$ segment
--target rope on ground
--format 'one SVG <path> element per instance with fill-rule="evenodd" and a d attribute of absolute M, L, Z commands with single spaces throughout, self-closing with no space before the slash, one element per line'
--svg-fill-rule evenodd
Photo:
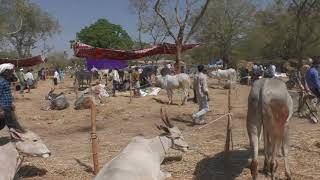
<path fill-rule="evenodd" d="M 192 132 L 196 130 L 199 130 L 206 127 L 211 124 L 221 119 L 226 116 L 231 115 L 231 113 L 227 113 L 210 122 L 200 127 L 193 129 L 192 129 L 188 131 L 185 132 Z"/>
<path fill-rule="evenodd" d="M 198 129 L 199 130 L 217 121 L 226 116 L 231 115 L 231 113 L 228 113 L 224 115 L 206 124 L 196 129 Z"/>

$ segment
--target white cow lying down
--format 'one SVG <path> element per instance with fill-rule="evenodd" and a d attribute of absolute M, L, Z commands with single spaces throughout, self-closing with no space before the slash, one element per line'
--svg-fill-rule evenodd
<path fill-rule="evenodd" d="M 8 137 L 1 137 L 0 144 L 0 180 L 13 180 L 20 167 L 25 156 L 36 156 L 46 158 L 50 156 L 51 154 L 47 147 L 42 141 L 39 136 L 34 133 L 30 131 L 26 131 L 23 133 L 16 133 L 12 132 L 13 140 Z"/>
<path fill-rule="evenodd" d="M 212 78 L 218 79 L 219 84 L 220 84 L 220 80 L 231 80 L 232 82 L 236 82 L 237 78 L 237 73 L 235 69 L 231 68 L 229 69 L 224 70 L 218 69 L 217 71 L 213 71 L 210 73 L 209 74 L 210 77 L 214 77 Z"/>
<path fill-rule="evenodd" d="M 164 131 L 165 133 L 159 136 L 149 139 L 142 137 L 135 137 L 125 149 L 113 159 L 104 166 L 100 171 L 94 180 L 163 180 L 171 176 L 171 174 L 167 172 L 162 172 L 160 169 L 160 165 L 164 159 L 170 147 L 171 148 L 183 151 L 187 151 L 189 145 L 185 142 L 181 132 L 178 128 L 173 126 L 168 119 L 167 114 L 163 115 L 163 112 L 161 108 L 161 113 L 162 119 L 166 126 L 159 125 L 158 128 Z"/>
<path fill-rule="evenodd" d="M 176 89 L 183 89 L 184 95 L 184 97 L 182 101 L 182 105 L 184 105 L 187 100 L 189 94 L 190 84 L 190 76 L 184 73 L 180 73 L 182 74 L 172 75 L 168 75 L 164 76 L 158 75 L 156 78 L 157 82 L 160 86 L 161 88 L 166 90 L 167 91 L 167 95 L 169 99 L 168 105 L 173 103 L 173 90 Z"/>

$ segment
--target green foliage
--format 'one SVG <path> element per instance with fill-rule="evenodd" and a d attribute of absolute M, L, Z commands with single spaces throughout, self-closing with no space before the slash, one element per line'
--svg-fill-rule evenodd
<path fill-rule="evenodd" d="M 5 58 L 14 59 L 18 57 L 18 54 L 14 51 L 1 51 L 0 54 L 0 58 Z"/>
<path fill-rule="evenodd" d="M 71 62 L 66 56 L 65 53 L 61 52 L 52 52 L 54 53 L 50 53 L 47 58 L 49 60 L 45 63 L 51 67 L 58 68 L 64 68 L 72 63 Z"/>
<path fill-rule="evenodd" d="M 80 32 L 77 33 L 77 40 L 79 40 L 83 43 L 88 44 L 95 47 L 105 48 L 122 49 L 131 49 L 134 43 L 126 31 L 119 25 L 113 24 L 108 21 L 109 20 L 103 19 L 99 19 L 98 21 L 88 27 L 83 28 Z"/>
<path fill-rule="evenodd" d="M 228 61 L 238 58 L 240 52 L 236 50 L 236 47 L 248 37 L 249 31 L 252 27 L 252 23 L 254 19 L 254 14 L 256 10 L 255 6 L 251 2 L 250 0 L 212 0 L 200 25 L 200 30 L 196 35 L 195 39 L 203 44 L 202 47 L 195 51 L 193 56 L 195 55 L 202 58 L 204 62 L 208 62 L 209 59 L 216 58 L 218 57 L 223 59 L 225 63 L 232 63 Z"/>

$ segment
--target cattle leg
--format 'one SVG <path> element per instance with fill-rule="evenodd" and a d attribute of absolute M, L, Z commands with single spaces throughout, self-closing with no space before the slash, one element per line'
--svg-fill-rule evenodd
<path fill-rule="evenodd" d="M 186 101 L 188 97 L 188 90 L 184 90 L 184 98 L 182 102 L 182 105 L 185 105 Z"/>
<path fill-rule="evenodd" d="M 271 176 L 272 180 L 276 180 L 276 176 L 275 175 L 278 165 L 278 164 L 275 158 L 276 158 L 276 155 L 278 151 L 277 152 L 278 148 L 278 145 L 275 143 L 273 143 L 272 148 L 272 155 L 270 165 L 271 169 L 270 167 Z"/>
<path fill-rule="evenodd" d="M 258 157 L 259 143 L 259 139 L 261 131 L 261 127 L 260 122 L 259 124 L 255 124 L 255 126 L 253 127 L 248 126 L 247 129 L 248 129 L 248 133 L 250 141 L 250 145 L 251 149 L 252 159 L 250 167 L 252 178 L 254 180 L 256 180 L 258 176 Z"/>
<path fill-rule="evenodd" d="M 252 159 L 250 167 L 252 178 L 254 180 L 256 180 L 258 176 L 258 151 L 259 147 L 258 136 L 256 135 L 251 135 L 250 138 L 251 150 L 253 153 Z"/>
<path fill-rule="evenodd" d="M 168 104 L 172 104 L 172 90 L 168 89 L 167 91 L 167 95 L 169 100 Z"/>
<path fill-rule="evenodd" d="M 289 164 L 288 159 L 289 142 L 289 128 L 290 127 L 286 126 L 285 131 L 284 138 L 283 136 L 282 152 L 284 157 L 285 169 L 285 173 L 288 180 L 291 180 L 291 173 Z"/>

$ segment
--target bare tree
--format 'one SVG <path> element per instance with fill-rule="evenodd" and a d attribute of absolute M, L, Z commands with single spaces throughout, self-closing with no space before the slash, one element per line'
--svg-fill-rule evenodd
<path fill-rule="evenodd" d="M 31 56 L 31 50 L 36 48 L 36 43 L 47 38 L 58 32 L 60 27 L 57 21 L 49 14 L 41 9 L 38 5 L 31 3 L 27 1 L 22 1 L 25 2 L 21 4 L 17 3 L 20 6 L 15 6 L 15 10 L 21 14 L 22 20 L 23 22 L 20 30 L 14 33 L 9 34 L 6 39 L 16 50 L 19 56 L 20 57 L 24 57 Z M 14 2 L 18 2 L 21 0 L 11 0 Z"/>
<path fill-rule="evenodd" d="M 295 55 L 299 61 L 299 68 L 303 67 L 302 66 L 302 59 L 307 49 L 320 43 L 319 26 L 318 22 L 320 17 L 320 0 L 284 0 L 284 3 L 287 3 L 288 7 L 288 11 L 293 14 L 293 21 L 295 29 L 294 39 L 295 45 Z"/>
<path fill-rule="evenodd" d="M 210 1 L 211 0 L 205 0 L 204 5 L 201 7 L 197 6 L 202 1 L 196 0 L 185 0 L 183 6 L 180 0 L 176 0 L 173 11 L 174 12 L 173 18 L 175 19 L 175 23 L 172 25 L 169 23 L 172 17 L 165 16 L 164 14 L 170 14 L 172 11 L 170 8 L 172 1 L 168 2 L 162 6 L 159 5 L 164 2 L 162 0 L 157 0 L 154 7 L 155 11 L 162 21 L 166 28 L 168 33 L 173 39 L 176 45 L 176 63 L 175 65 L 176 73 L 180 73 L 181 69 L 180 64 L 182 53 L 182 48 L 184 44 L 188 42 L 190 38 L 195 32 L 200 20 L 204 15 Z M 184 11 L 180 13 L 181 7 L 184 7 Z M 193 15 L 198 11 L 197 15 Z M 199 7 L 195 9 L 194 7 Z"/>
<path fill-rule="evenodd" d="M 200 30 L 197 34 L 197 39 L 206 44 L 209 48 L 213 49 L 217 49 L 219 55 L 224 62 L 224 67 L 228 66 L 230 57 L 235 46 L 246 37 L 248 30 L 252 27 L 254 19 L 255 11 L 255 7 L 250 0 L 212 0 L 213 3 L 210 4 L 207 11 L 200 24 Z"/>

